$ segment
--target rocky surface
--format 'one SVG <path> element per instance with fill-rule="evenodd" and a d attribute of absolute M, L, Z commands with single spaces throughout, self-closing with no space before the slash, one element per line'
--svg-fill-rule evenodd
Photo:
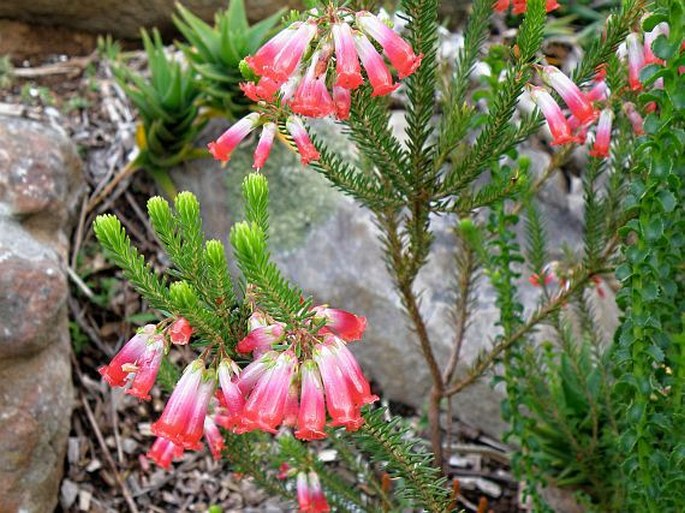
<path fill-rule="evenodd" d="M 0 117 L 0 205 L 0 399 L 0 494 L 3 511 L 47 512 L 53 509 L 57 500 L 73 398 L 70 364 L 69 332 L 66 305 L 68 290 L 64 261 L 66 256 L 70 223 L 80 187 L 80 162 L 73 146 L 62 132 L 39 123 L 18 118 Z"/>
<path fill-rule="evenodd" d="M 118 38 L 135 39 L 140 37 L 140 27 L 157 27 L 164 32 L 174 29 L 170 18 L 174 10 L 175 0 L 157 0 L 146 2 L 129 0 L 38 0 L 28 3 L 16 0 L 3 0 L 0 4 L 0 18 L 50 25 L 64 26 L 93 33 L 109 33 Z M 259 20 L 284 7 L 295 7 L 302 4 L 297 0 L 244 0 L 250 20 Z M 211 21 L 216 11 L 225 8 L 228 2 L 224 0 L 183 0 L 183 4 L 192 11 L 206 20 Z"/>
<path fill-rule="evenodd" d="M 378 382 L 386 397 L 421 409 L 430 385 L 430 378 L 384 264 L 372 214 L 328 186 L 324 180 L 311 169 L 301 169 L 294 155 L 280 147 L 276 147 L 264 170 L 270 182 L 271 194 L 272 247 L 277 261 L 289 276 L 318 302 L 326 303 L 367 316 L 369 323 L 365 340 L 352 346 L 367 373 Z M 241 218 L 240 180 L 250 170 L 252 146 L 245 146 L 233 155 L 227 171 L 227 187 L 223 184 L 221 167 L 210 161 L 198 161 L 187 165 L 173 176 L 181 189 L 187 188 L 197 193 L 203 206 L 205 225 L 210 236 L 225 240 L 231 223 Z M 449 354 L 453 327 L 451 282 L 454 266 L 454 237 L 451 230 L 455 220 L 443 216 L 433 220 L 435 242 L 427 264 L 418 277 L 415 290 L 421 291 L 421 305 L 440 362 Z M 572 179 L 570 186 L 560 172 L 540 192 L 541 208 L 550 237 L 552 257 L 561 259 L 564 246 L 578 249 L 582 243 L 582 190 L 579 179 Z M 506 427 L 500 418 L 499 404 L 502 396 L 485 379 L 458 395 L 454 401 L 455 413 L 463 421 L 491 435 L 500 436 Z M 478 314 L 473 318 L 462 353 L 462 365 L 469 365 L 483 349 L 488 348 L 497 332 L 495 324 L 498 317 L 494 292 L 484 283 L 478 294 Z M 540 293 L 522 276 L 520 286 L 521 298 L 528 309 L 535 306 Z M 542 173 L 549 161 L 548 154 L 528 148 L 534 173 Z M 329 133 L 337 148 L 353 158 L 352 151 L 341 136 Z M 609 301 L 606 305 L 598 305 L 605 311 L 608 332 L 616 316 Z M 216 137 L 226 127 L 216 126 L 209 130 L 210 137 Z M 401 129 L 402 116 L 394 116 L 394 123 Z M 223 194 L 228 194 L 228 214 L 223 204 Z"/>

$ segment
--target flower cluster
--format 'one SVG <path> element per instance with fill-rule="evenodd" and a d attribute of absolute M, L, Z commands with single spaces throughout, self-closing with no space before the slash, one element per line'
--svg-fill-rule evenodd
<path fill-rule="evenodd" d="M 366 319 L 344 311 L 322 307 L 315 307 L 309 329 L 288 330 L 282 323 L 270 321 L 267 315 L 257 310 L 250 320 L 250 332 L 237 344 L 237 351 L 253 354 L 253 361 L 240 372 L 227 360 L 223 360 L 218 370 L 225 411 L 221 425 L 238 433 L 259 430 L 275 433 L 280 425 L 293 426 L 297 438 L 308 440 L 324 438 L 328 412 L 333 426 L 344 426 L 349 430 L 357 430 L 363 422 L 360 413 L 361 407 L 378 399 L 370 390 L 370 386 L 356 360 L 347 347 L 347 343 L 361 338 L 366 326 Z M 286 348 L 280 351 L 274 350 L 274 346 Z"/>
<path fill-rule="evenodd" d="M 241 84 L 241 89 L 252 100 L 258 103 L 260 112 L 250 114 L 240 120 L 208 147 L 216 159 L 227 162 L 238 144 L 254 129 L 262 126 L 262 131 L 254 156 L 253 168 L 261 169 L 268 157 L 281 119 L 285 119 L 286 130 L 297 146 L 303 165 L 317 159 L 319 155 L 309 138 L 300 116 L 314 118 L 333 117 L 342 121 L 349 117 L 352 91 L 360 87 L 365 81 L 362 68 L 371 87 L 373 96 L 387 95 L 399 87 L 384 59 L 383 54 L 395 70 L 400 80 L 415 72 L 422 60 L 422 55 L 417 55 L 409 44 L 380 19 L 368 11 L 355 12 L 332 7 L 324 12 L 310 10 L 306 20 L 292 23 L 245 60 L 257 80 Z"/>
<path fill-rule="evenodd" d="M 544 115 L 552 137 L 551 145 L 559 145 L 585 142 L 589 127 L 598 119 L 595 131 L 594 142 L 589 154 L 594 157 L 605 158 L 609 156 L 614 111 L 607 105 L 600 111 L 594 107 L 598 103 L 606 103 L 611 95 L 605 81 L 605 72 L 603 68 L 599 69 L 589 90 L 584 92 L 569 78 L 554 66 L 544 66 L 541 70 L 541 77 L 544 83 L 556 91 L 569 109 L 570 114 L 567 118 L 560 106 L 545 88 L 533 86 L 529 87 L 530 96 Z M 653 52 L 652 45 L 659 36 L 667 36 L 669 32 L 668 24 L 662 21 L 642 37 L 634 32 L 628 35 L 625 42 L 619 47 L 618 54 L 627 58 L 628 75 L 628 88 L 633 91 L 641 90 L 643 86 L 640 80 L 640 71 L 649 64 L 664 64 Z M 624 102 L 623 110 L 638 137 L 644 133 L 642 117 L 632 102 Z M 654 88 L 661 88 L 663 81 L 659 79 L 654 82 Z M 654 104 L 649 104 L 646 109 L 654 108 Z"/>
<path fill-rule="evenodd" d="M 356 430 L 362 425 L 361 407 L 377 400 L 357 361 L 347 347 L 347 343 L 361 339 L 366 327 L 366 319 L 344 311 L 317 305 L 304 324 L 294 328 L 273 320 L 264 312 L 256 310 L 248 321 L 248 333 L 236 346 L 237 353 L 252 354 L 253 361 L 242 369 L 224 353 L 219 360 L 207 361 L 207 352 L 187 366 L 175 387 L 160 417 L 150 428 L 157 438 L 147 455 L 165 469 L 186 450 L 201 449 L 203 435 L 214 458 L 220 457 L 224 442 L 217 425 L 240 434 L 258 429 L 275 434 L 280 426 L 291 426 L 297 439 L 308 440 L 324 438 L 328 411 L 331 425 Z M 112 386 L 131 385 L 125 392 L 147 401 L 169 343 L 188 344 L 193 330 L 185 318 L 144 327 L 117 353 L 109 364 L 100 369 L 101 376 Z"/>
<path fill-rule="evenodd" d="M 158 326 L 149 324 L 140 329 L 113 358 L 109 365 L 102 366 L 98 370 L 105 381 L 114 387 L 122 387 L 131 384 L 126 393 L 142 400 L 150 400 L 149 392 L 154 384 L 164 355 L 168 349 L 169 343 L 182 345 L 188 343 L 192 334 L 192 329 L 185 318 L 179 318 L 165 328 L 164 327 L 168 322 L 163 323 Z"/>

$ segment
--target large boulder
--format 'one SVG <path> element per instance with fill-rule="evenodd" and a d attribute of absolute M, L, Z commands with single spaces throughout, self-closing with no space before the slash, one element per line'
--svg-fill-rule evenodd
<path fill-rule="evenodd" d="M 269 180 L 271 195 L 271 245 L 275 259 L 287 275 L 318 301 L 368 316 L 368 329 L 364 341 L 351 345 L 368 375 L 379 383 L 385 397 L 422 408 L 431 383 L 429 374 L 384 262 L 378 230 L 371 213 L 334 189 L 312 169 L 303 169 L 293 154 L 277 143 L 263 171 Z M 180 189 L 190 189 L 198 195 L 202 204 L 205 226 L 210 236 L 225 241 L 232 222 L 242 219 L 241 180 L 250 170 L 253 146 L 246 145 L 234 153 L 228 166 L 226 185 L 219 165 L 211 161 L 195 161 L 176 171 L 173 175 Z M 435 240 L 428 262 L 419 275 L 415 287 L 421 298 L 421 307 L 440 363 L 446 360 L 453 336 L 453 289 L 455 239 L 452 231 L 455 219 L 448 217 L 433 218 Z M 582 244 L 582 211 L 577 207 L 583 196 L 577 178 L 569 191 L 563 177 L 552 179 L 539 195 L 552 247 L 552 257 L 561 258 L 563 244 L 576 249 Z M 500 415 L 501 394 L 485 378 L 454 398 L 455 411 L 460 419 L 491 435 L 501 435 L 505 427 Z M 495 305 L 495 292 L 483 282 L 478 293 L 477 315 L 473 317 L 463 348 L 461 371 L 471 364 L 482 350 L 488 348 L 497 332 L 498 310 Z M 324 126 L 327 138 L 343 155 L 354 159 L 352 147 L 339 132 Z M 529 309 L 535 307 L 540 292 L 531 286 L 524 275 L 520 284 L 521 299 Z M 550 160 L 546 153 L 529 149 L 534 174 L 542 172 Z M 216 138 L 226 126 L 214 126 L 209 133 Z M 395 123 L 401 128 L 402 116 L 395 116 Z"/>
<path fill-rule="evenodd" d="M 173 28 L 171 18 L 176 0 L 157 0 L 145 2 L 130 0 L 38 0 L 26 4 L 18 0 L 3 0 L 0 4 L 0 18 L 4 18 L 48 25 L 58 25 L 95 33 L 109 33 L 118 38 L 133 39 L 140 37 L 140 27 L 157 27 L 163 32 L 167 32 Z M 284 7 L 289 8 L 300 6 L 302 2 L 298 0 L 245 0 L 246 8 L 251 21 L 262 19 Z M 211 21 L 217 10 L 226 8 L 229 0 L 184 0 L 180 2 L 203 19 Z"/>
<path fill-rule="evenodd" d="M 73 399 L 67 308 L 68 288 L 65 267 L 71 219 L 81 188 L 80 161 L 74 148 L 63 132 L 37 122 L 16 118 L 0 117 L 0 205 L 0 335 L 0 402 L 2 410 L 0 417 L 0 511 L 20 511 L 41 513 L 53 510 L 57 501 Z"/>

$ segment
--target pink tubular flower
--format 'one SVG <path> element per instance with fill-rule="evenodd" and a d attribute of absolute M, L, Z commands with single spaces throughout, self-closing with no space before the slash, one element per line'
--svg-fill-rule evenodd
<path fill-rule="evenodd" d="M 355 404 L 360 407 L 367 404 L 371 404 L 379 399 L 377 396 L 371 393 L 369 383 L 362 371 L 356 359 L 342 340 L 330 335 L 325 335 L 325 341 L 334 358 L 336 364 L 341 371 L 348 383 L 351 396 Z"/>
<path fill-rule="evenodd" d="M 188 449 L 197 449 L 202 435 L 204 418 L 215 387 L 214 377 L 205 373 L 203 360 L 195 360 L 185 370 L 174 390 L 161 416 L 151 427 L 153 434 L 167 438 L 176 444 Z"/>
<path fill-rule="evenodd" d="M 182 345 L 188 344 L 193 333 L 193 329 L 187 319 L 181 317 L 172 323 L 168 330 L 170 340 L 173 344 Z"/>
<path fill-rule="evenodd" d="M 335 85 L 348 89 L 355 89 L 363 83 L 363 78 L 360 72 L 360 66 L 351 29 L 347 23 L 336 23 L 331 27 L 334 44 L 336 60 L 336 69 L 337 79 Z"/>
<path fill-rule="evenodd" d="M 226 162 L 230 159 L 232 153 L 238 145 L 257 125 L 261 116 L 257 113 L 250 113 L 234 124 L 227 130 L 214 142 L 208 143 L 208 149 L 215 159 Z"/>
<path fill-rule="evenodd" d="M 241 422 L 236 431 L 242 433 L 259 429 L 272 433 L 276 433 L 276 427 L 281 424 L 285 413 L 286 401 L 296 361 L 296 357 L 292 351 L 284 351 L 276 360 L 263 374 L 248 397 L 242 413 Z"/>
<path fill-rule="evenodd" d="M 368 35 L 378 42 L 382 47 L 385 54 L 398 73 L 400 79 L 404 78 L 414 73 L 421 63 L 423 55 L 416 55 L 413 50 L 410 44 L 408 43 L 373 14 L 367 11 L 361 11 L 356 14 L 356 20 L 359 27 Z"/>
<path fill-rule="evenodd" d="M 284 415 L 282 423 L 283 426 L 294 427 L 296 426 L 299 413 L 299 401 L 300 385 L 296 380 L 295 376 L 293 375 L 286 399 L 284 410 Z"/>
<path fill-rule="evenodd" d="M 640 136 L 644 135 L 643 118 L 636 109 L 634 104 L 630 102 L 626 102 L 623 107 L 626 114 L 632 126 L 634 132 L 636 136 Z"/>
<path fill-rule="evenodd" d="M 294 35 L 283 46 L 281 50 L 272 61 L 272 62 L 262 67 L 262 75 L 266 76 L 280 84 L 286 81 L 293 73 L 296 69 L 310 43 L 317 33 L 317 27 L 315 23 L 306 22 L 299 25 Z"/>
<path fill-rule="evenodd" d="M 269 349 L 271 345 L 277 342 L 283 334 L 284 330 L 284 325 L 281 323 L 277 323 L 265 326 L 261 326 L 251 330 L 248 335 L 238 342 L 236 348 L 239 353 L 248 353 L 259 350 L 263 353 L 265 349 Z"/>
<path fill-rule="evenodd" d="M 225 409 L 224 422 L 222 426 L 228 429 L 234 427 L 239 421 L 245 402 L 243 394 L 234 379 L 238 374 L 239 370 L 236 364 L 232 361 L 228 359 L 224 359 L 220 362 L 217 373 L 223 398 L 222 404 Z"/>
<path fill-rule="evenodd" d="M 628 57 L 628 79 L 629 85 L 632 90 L 639 90 L 643 87 L 639 79 L 640 70 L 645 66 L 645 59 L 643 49 L 643 45 L 641 44 L 639 34 L 633 32 L 628 35 L 626 39 L 626 46 Z"/>
<path fill-rule="evenodd" d="M 275 351 L 269 351 L 255 360 L 242 370 L 238 378 L 234 380 L 239 389 L 244 396 L 247 396 L 252 390 L 265 373 L 269 367 L 271 367 L 278 357 L 278 353 Z"/>
<path fill-rule="evenodd" d="M 546 12 L 548 13 L 560 7 L 560 5 L 557 0 L 546 0 Z"/>
<path fill-rule="evenodd" d="M 253 56 L 249 56 L 244 59 L 247 63 L 257 75 L 264 75 L 266 70 L 271 67 L 276 57 L 291 40 L 296 36 L 298 28 L 303 24 L 300 23 L 294 23 L 277 34 L 260 48 Z"/>
<path fill-rule="evenodd" d="M 146 349 L 148 338 L 155 333 L 156 326 L 152 324 L 148 324 L 138 331 L 122 348 L 112 359 L 109 365 L 101 366 L 98 371 L 106 382 L 113 387 L 120 387 L 124 386 L 130 373 L 132 372 L 131 366 L 139 359 Z"/>
<path fill-rule="evenodd" d="M 594 85 L 586 95 L 588 99 L 593 102 L 599 101 L 603 101 L 608 99 L 610 92 L 606 83 L 605 79 L 598 79 L 600 80 L 595 80 Z"/>
<path fill-rule="evenodd" d="M 321 485 L 318 474 L 316 472 L 310 471 L 308 475 L 311 505 L 310 508 L 311 513 L 326 513 L 330 512 L 330 508 L 328 504 Z"/>
<path fill-rule="evenodd" d="M 335 117 L 340 120 L 345 120 L 349 119 L 351 104 L 351 94 L 350 90 L 334 84 L 333 89 L 333 96 L 332 96 L 335 107 Z"/>
<path fill-rule="evenodd" d="M 544 66 L 542 70 L 542 77 L 560 95 L 572 113 L 583 125 L 588 124 L 596 119 L 597 113 L 593 107 L 591 102 L 587 97 L 570 78 L 557 68 L 553 66 Z"/>
<path fill-rule="evenodd" d="M 355 45 L 371 85 L 373 89 L 372 96 L 381 96 L 389 94 L 398 88 L 400 84 L 394 84 L 392 77 L 382 57 L 376 50 L 372 43 L 365 36 L 360 34 L 355 36 Z"/>
<path fill-rule="evenodd" d="M 326 421 L 326 417 L 323 387 L 317 366 L 313 361 L 309 360 L 303 363 L 301 367 L 301 396 L 300 407 L 297 422 L 297 430 L 294 432 L 296 437 L 303 440 L 312 440 L 325 438 L 327 434 L 323 431 Z"/>
<path fill-rule="evenodd" d="M 330 308 L 323 306 L 317 306 L 312 309 L 316 312 L 316 317 L 325 319 L 326 323 L 325 327 L 333 332 L 345 341 L 355 341 L 361 339 L 366 328 L 367 322 L 366 317 L 356 315 L 346 311 L 337 309 Z"/>
<path fill-rule="evenodd" d="M 160 334 L 151 336 L 147 343 L 145 350 L 137 362 L 137 370 L 130 389 L 126 390 L 126 393 L 142 400 L 150 400 L 149 392 L 154 384 L 159 370 L 164 353 L 165 348 L 164 337 Z"/>
<path fill-rule="evenodd" d="M 260 138 L 254 153 L 254 157 L 253 168 L 259 170 L 263 168 L 269 156 L 277 130 L 277 125 L 271 121 L 264 124 Z"/>
<path fill-rule="evenodd" d="M 306 166 L 310 162 L 318 159 L 320 155 L 311 141 L 304 125 L 298 116 L 289 116 L 286 121 L 286 127 L 296 144 L 300 155 L 302 164 Z"/>
<path fill-rule="evenodd" d="M 664 61 L 656 56 L 653 52 L 652 47 L 653 42 L 661 35 L 669 36 L 669 25 L 665 22 L 661 22 L 654 27 L 652 31 L 646 32 L 644 35 L 644 61 L 645 65 L 652 64 L 658 64 L 663 65 Z"/>
<path fill-rule="evenodd" d="M 608 108 L 602 110 L 597 127 L 596 132 L 595 141 L 592 149 L 590 150 L 589 155 L 599 158 L 604 158 L 608 157 L 609 153 L 610 140 L 613 116 L 612 110 Z"/>
<path fill-rule="evenodd" d="M 317 365 L 322 379 L 325 391 L 326 406 L 331 417 L 333 426 L 345 426 L 348 431 L 356 431 L 364 422 L 360 415 L 360 409 L 353 399 L 348 380 L 336 362 L 336 357 L 329 348 L 319 343 L 314 349 L 313 358 Z"/>
<path fill-rule="evenodd" d="M 183 449 L 182 447 L 163 437 L 158 437 L 155 441 L 150 449 L 147 453 L 146 456 L 153 461 L 159 466 L 165 469 L 168 468 L 173 460 L 179 458 L 183 455 Z"/>
<path fill-rule="evenodd" d="M 335 114 L 335 106 L 326 86 L 326 57 L 323 52 L 318 51 L 313 54 L 307 71 L 298 86 L 293 97 L 290 101 L 290 106 L 293 112 L 309 117 L 320 118 Z"/>
<path fill-rule="evenodd" d="M 221 457 L 221 453 L 224 448 L 224 439 L 214 421 L 210 416 L 206 416 L 203 425 L 204 436 L 214 460 L 219 460 Z"/>
<path fill-rule="evenodd" d="M 297 476 L 297 486 L 296 484 L 298 504 L 301 513 L 307 513 L 311 512 L 311 496 L 310 494 L 308 478 L 306 473 L 301 471 Z"/>
<path fill-rule="evenodd" d="M 531 87 L 530 92 L 530 96 L 544 115 L 553 138 L 551 145 L 561 145 L 577 141 L 571 134 L 570 127 L 559 106 L 550 94 L 544 88 L 538 87 Z"/>

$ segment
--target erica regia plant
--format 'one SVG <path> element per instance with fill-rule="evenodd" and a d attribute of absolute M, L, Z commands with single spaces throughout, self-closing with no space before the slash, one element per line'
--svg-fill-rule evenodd
<path fill-rule="evenodd" d="M 464 44 L 453 63 L 438 61 L 438 0 L 402 0 L 395 27 L 389 19 L 346 3 L 323 1 L 302 13 L 291 13 L 280 31 L 240 64 L 241 89 L 253 103 L 251 111 L 208 145 L 212 155 L 223 163 L 255 131 L 254 170 L 242 184 L 246 220 L 234 224 L 229 236 L 239 276 L 230 274 L 223 242 L 204 239 L 197 198 L 183 191 L 172 202 L 153 197 L 148 204 L 149 219 L 171 263 L 165 274 L 156 274 L 130 242 L 117 218 L 107 215 L 97 218 L 94 230 L 109 256 L 161 317 L 161 322 L 142 327 L 100 373 L 111 386 L 128 386 L 126 393 L 146 401 L 156 380 L 172 393 L 162 414 L 152 425 L 151 459 L 166 468 L 186 450 L 200 450 L 203 436 L 214 458 L 226 457 L 271 493 L 297 500 L 302 512 L 419 510 L 440 513 L 459 510 L 458 487 L 451 488 L 443 474 L 451 445 L 445 440 L 454 396 L 481 378 L 503 383 L 506 394 L 502 409 L 515 451 L 511 463 L 535 512 L 549 510 L 539 491 L 549 484 L 573 487 L 588 511 L 681 511 L 685 503 L 683 476 L 683 393 L 685 338 L 683 334 L 683 188 L 684 160 L 683 1 L 622 1 L 570 75 L 544 60 L 541 50 L 548 13 L 560 6 L 555 2 L 535 0 L 513 2 L 513 15 L 522 14 L 510 48 L 495 57 L 487 42 L 491 14 L 508 10 L 509 1 L 474 0 L 464 32 Z M 276 140 L 299 154 L 301 161 L 372 213 L 380 232 L 384 258 L 432 382 L 426 403 L 431 452 L 378 403 L 353 352 L 364 336 L 366 317 L 315 302 L 280 271 L 269 251 L 268 177 L 260 173 Z M 551 241 L 535 195 L 577 147 L 588 155 L 582 174 L 584 197 L 584 236 L 582 248 L 561 261 L 550 258 Z M 438 216 L 452 223 L 456 237 L 454 274 L 445 289 L 455 290 L 453 340 L 448 358 L 437 357 L 416 278 L 427 263 Z M 457 373 L 470 322 L 478 313 L 475 297 L 486 284 L 494 289 L 499 313 L 496 335 L 465 372 Z M 312 118 L 327 118 L 357 147 L 357 159 L 343 158 L 309 127 Z M 341 462 L 368 485 L 361 489 L 317 459 L 307 442 L 325 438 L 338 450 Z M 623 313 L 616 336 L 601 333 L 594 305 L 614 290 Z M 520 144 L 541 136 L 550 146 L 550 165 L 535 176 Z M 404 104 L 406 128 L 402 142 L 390 127 L 391 97 Z M 537 287 L 540 302 L 533 308 L 524 308 L 518 289 L 521 278 Z M 168 353 L 185 344 L 195 356 L 182 371 L 167 360 Z M 482 59 L 491 64 L 491 75 L 475 84 L 471 72 Z M 203 70 L 202 53 L 187 47 L 195 68 Z"/>

